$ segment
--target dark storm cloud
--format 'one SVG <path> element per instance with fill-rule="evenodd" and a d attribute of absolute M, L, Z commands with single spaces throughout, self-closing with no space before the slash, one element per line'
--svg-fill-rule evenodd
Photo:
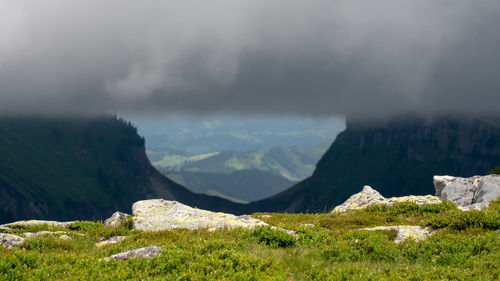
<path fill-rule="evenodd" d="M 354 0 L 306 1 L 285 0 L 221 1 L 153 1 L 94 0 L 78 1 L 48 0 L 40 1 L 0 0 L 0 111 L 4 113 L 97 113 L 103 111 L 221 113 L 276 113 L 317 115 L 340 114 L 370 116 L 416 112 L 425 114 L 450 113 L 489 114 L 498 112 L 500 100 L 500 2 L 483 0 L 416 0 L 412 1 L 390 0 Z"/>

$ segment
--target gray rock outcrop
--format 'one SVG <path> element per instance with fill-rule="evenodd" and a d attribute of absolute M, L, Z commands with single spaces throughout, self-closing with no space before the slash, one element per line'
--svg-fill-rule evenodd
<path fill-rule="evenodd" d="M 335 207 L 332 211 L 332 213 L 340 213 L 349 210 L 361 209 L 371 205 L 378 204 L 383 204 L 391 206 L 397 203 L 404 202 L 413 202 L 419 205 L 436 204 L 442 203 L 438 197 L 429 195 L 421 196 L 416 196 L 412 195 L 408 196 L 398 197 L 385 198 L 378 192 L 369 186 L 364 186 L 362 191 L 353 195 L 349 198 L 342 204 Z"/>
<path fill-rule="evenodd" d="M 68 234 L 67 232 L 63 231 L 54 231 L 56 232 L 48 231 L 40 231 L 35 233 L 29 232 L 25 232 L 23 233 L 24 237 L 28 238 L 45 235 L 59 236 Z"/>
<path fill-rule="evenodd" d="M 114 213 L 113 212 L 112 216 L 104 221 L 104 226 L 109 227 L 119 227 L 123 221 L 126 221 L 128 215 L 124 213 L 118 211 Z"/>
<path fill-rule="evenodd" d="M 8 249 L 18 246 L 22 243 L 24 242 L 25 238 L 15 235 L 12 234 L 0 233 L 0 245 L 5 248 Z"/>
<path fill-rule="evenodd" d="M 95 246 L 99 248 L 105 246 L 118 243 L 122 241 L 128 237 L 126 236 L 112 236 L 114 237 L 100 239 L 95 245 Z"/>
<path fill-rule="evenodd" d="M 348 210 L 359 209 L 375 204 L 381 203 L 385 198 L 377 191 L 373 189 L 369 186 L 365 185 L 362 190 L 362 191 L 353 195 L 349 198 L 342 204 L 334 208 L 332 212 L 337 213 L 344 212 Z"/>
<path fill-rule="evenodd" d="M 487 207 L 490 201 L 500 198 L 500 175 L 488 175 L 486 176 L 475 176 L 467 178 L 448 176 L 434 176 L 433 180 L 436 191 L 436 196 L 439 196 L 443 200 L 448 200 L 456 204 L 460 208 L 464 210 L 479 209 Z"/>
<path fill-rule="evenodd" d="M 400 243 L 405 241 L 409 239 L 412 239 L 416 241 L 421 241 L 427 239 L 427 237 L 431 235 L 432 231 L 430 228 L 419 226 L 415 226 L 399 225 L 397 226 L 381 226 L 370 228 L 363 228 L 358 230 L 372 231 L 381 230 L 395 230 L 398 232 L 396 237 L 394 241 L 396 243 Z"/>
<path fill-rule="evenodd" d="M 11 223 L 1 225 L 0 227 L 8 228 L 12 229 L 13 228 L 25 228 L 30 226 L 41 225 L 46 225 L 56 227 L 66 227 L 76 222 L 77 221 L 61 222 L 55 221 L 35 220 L 24 220 L 22 221 L 18 221 Z"/>
<path fill-rule="evenodd" d="M 203 210 L 190 207 L 175 201 L 171 201 L 160 199 L 147 200 L 139 201 L 133 204 L 132 208 L 134 228 L 139 230 L 152 231 L 168 230 L 177 228 L 196 229 L 203 229 L 214 230 L 224 228 L 238 228 L 236 227 L 250 228 L 268 225 L 264 222 L 253 218 L 249 216 L 237 216 L 230 214 Z"/>
<path fill-rule="evenodd" d="M 133 258 L 152 258 L 160 254 L 161 252 L 161 247 L 157 246 L 150 246 L 142 248 L 141 248 L 124 252 L 122 253 L 116 254 L 109 257 L 104 258 L 105 261 L 116 260 L 127 260 Z"/>

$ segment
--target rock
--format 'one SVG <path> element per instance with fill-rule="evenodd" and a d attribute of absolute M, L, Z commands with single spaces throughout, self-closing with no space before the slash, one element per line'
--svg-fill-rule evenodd
<path fill-rule="evenodd" d="M 148 231 L 153 231 L 168 230 L 177 228 L 196 229 L 203 229 L 214 230 L 224 228 L 238 228 L 236 227 L 250 228 L 267 225 L 265 222 L 253 218 L 249 216 L 237 216 L 230 214 L 203 210 L 190 207 L 175 201 L 171 201 L 160 199 L 153 199 L 135 202 L 132 207 L 134 228 L 139 230 Z"/>
<path fill-rule="evenodd" d="M 295 237 L 297 239 L 299 239 L 299 235 L 295 232 L 291 230 L 286 229 L 273 226 L 272 225 L 271 229 L 283 231 L 284 232 Z"/>
<path fill-rule="evenodd" d="M 416 241 L 421 241 L 426 239 L 433 232 L 430 228 L 419 226 L 410 226 L 400 225 L 398 226 L 381 226 L 370 228 L 363 228 L 358 230 L 372 231 L 381 230 L 394 230 L 398 231 L 397 235 L 394 241 L 396 243 L 400 243 L 405 241 L 408 239 L 412 239 Z"/>
<path fill-rule="evenodd" d="M 488 203 L 497 199 L 500 198 L 500 175 L 490 175 L 482 177 L 479 183 L 475 198 L 474 203 Z"/>
<path fill-rule="evenodd" d="M 409 195 L 411 196 L 393 197 L 389 198 L 382 201 L 381 204 L 386 204 L 390 206 L 391 206 L 396 203 L 407 202 L 413 202 L 420 206 L 431 204 L 439 204 L 443 202 L 438 198 L 438 197 L 430 195 L 421 196 Z"/>
<path fill-rule="evenodd" d="M 157 246 L 149 246 L 143 248 L 132 250 L 117 254 L 104 258 L 105 261 L 109 261 L 113 259 L 116 260 L 127 260 L 133 258 L 152 258 L 160 254 L 161 252 L 161 247 Z"/>
<path fill-rule="evenodd" d="M 109 227 L 119 227 L 123 221 L 126 221 L 127 219 L 128 214 L 126 214 L 118 211 L 114 213 L 113 213 L 111 217 L 104 221 L 104 226 Z"/>
<path fill-rule="evenodd" d="M 95 246 L 99 248 L 105 246 L 118 243 L 127 238 L 127 236 L 114 236 L 107 239 L 105 238 L 99 240 L 95 245 Z"/>
<path fill-rule="evenodd" d="M 361 209 L 371 205 L 378 204 L 383 204 L 391 206 L 396 203 L 407 202 L 413 202 L 421 206 L 429 204 L 438 204 L 442 202 L 438 197 L 430 195 L 420 196 L 416 196 L 412 195 L 408 196 L 387 198 L 383 197 L 380 193 L 373 189 L 369 186 L 364 186 L 363 190 L 359 193 L 353 195 L 347 200 L 343 204 L 336 207 L 332 210 L 332 213 L 340 213 L 349 210 Z"/>
<path fill-rule="evenodd" d="M 59 239 L 64 240 L 71 240 L 71 237 L 67 235 L 64 234 L 64 235 L 59 236 Z"/>
<path fill-rule="evenodd" d="M 433 180 L 436 190 L 436 196 L 438 196 L 443 200 L 447 200 L 451 201 L 459 206 L 464 207 L 473 203 L 476 189 L 477 190 L 481 177 L 476 176 L 469 178 L 462 178 L 446 176 L 434 176 Z"/>
<path fill-rule="evenodd" d="M 5 248 L 8 249 L 18 246 L 22 243 L 24 242 L 25 238 L 15 235 L 12 234 L 0 233 L 0 245 Z"/>
<path fill-rule="evenodd" d="M 488 208 L 489 205 L 490 204 L 482 202 L 484 203 L 475 203 L 465 206 L 457 206 L 458 208 L 459 209 L 463 211 L 477 210 L 481 210 L 487 208 Z"/>
<path fill-rule="evenodd" d="M 337 213 L 344 212 L 348 210 L 364 208 L 365 207 L 382 202 L 385 198 L 377 191 L 373 189 L 369 186 L 365 185 L 362 191 L 353 195 L 349 198 L 342 204 L 334 208 L 332 212 Z"/>
<path fill-rule="evenodd" d="M 67 234 L 67 232 L 61 231 L 54 231 L 56 232 L 48 231 L 41 231 L 34 233 L 30 232 L 26 232 L 22 234 L 27 238 L 36 237 L 36 236 L 45 235 L 63 235 Z"/>
<path fill-rule="evenodd" d="M 260 218 L 270 218 L 273 216 L 269 215 L 259 215 Z"/>
<path fill-rule="evenodd" d="M 61 222 L 54 221 L 36 220 L 28 220 L 24 221 L 19 221 L 2 225 L 1 226 L 1 227 L 14 228 L 25 228 L 29 226 L 40 225 L 46 225 L 56 227 L 65 227 L 70 225 L 76 222 L 77 221 Z"/>
<path fill-rule="evenodd" d="M 434 176 L 433 180 L 436 191 L 436 196 L 439 196 L 443 200 L 448 200 L 456 204 L 461 210 L 481 209 L 487 207 L 490 201 L 500 198 L 500 175 L 489 175 L 485 176 L 475 176 L 467 178 L 448 176 Z"/>

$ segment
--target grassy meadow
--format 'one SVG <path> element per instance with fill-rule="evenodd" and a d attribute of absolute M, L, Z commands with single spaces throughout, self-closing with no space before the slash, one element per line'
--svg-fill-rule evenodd
<path fill-rule="evenodd" d="M 191 231 L 183 229 L 148 233 L 132 230 L 129 223 L 117 228 L 104 227 L 101 222 L 81 221 L 67 228 L 40 226 L 2 231 L 17 234 L 27 231 L 34 232 L 42 230 L 67 231 L 72 239 L 64 240 L 49 236 L 44 236 L 28 239 L 18 248 L 8 250 L 0 247 L 0 280 L 500 280 L 500 200 L 491 204 L 489 210 L 462 212 L 449 202 L 421 207 L 411 203 L 403 203 L 391 207 L 375 206 L 342 214 L 293 214 L 259 213 L 252 215 L 273 225 L 293 230 L 299 235 L 298 239 L 281 231 L 263 227 L 250 230 L 244 229 L 222 230 L 211 232 L 204 230 Z M 392 242 L 396 235 L 396 231 L 362 231 L 357 228 L 398 224 L 428 226 L 436 230 L 427 240 L 418 242 L 409 240 L 399 244 Z M 126 261 L 103 261 L 103 257 L 150 245 L 162 246 L 161 255 L 151 259 L 133 259 Z M 99 238 L 125 234 L 128 238 L 119 243 L 98 248 L 94 246 Z"/>

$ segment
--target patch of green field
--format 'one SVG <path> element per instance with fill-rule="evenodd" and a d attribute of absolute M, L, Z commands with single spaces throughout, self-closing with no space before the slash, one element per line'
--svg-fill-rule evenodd
<path fill-rule="evenodd" d="M 449 202 L 421 207 L 411 203 L 402 203 L 392 207 L 380 206 L 339 214 L 295 214 L 259 213 L 252 215 L 273 225 L 293 230 L 300 236 L 297 240 L 286 233 L 266 227 L 261 227 L 253 230 L 239 229 L 209 232 L 205 230 L 191 231 L 183 229 L 157 232 L 138 232 L 125 225 L 117 228 L 106 228 L 99 222 L 80 222 L 69 229 L 55 228 L 49 230 L 68 230 L 72 239 L 67 241 L 45 236 L 28 240 L 19 248 L 10 250 L 0 249 L 0 280 L 7 280 L 130 280 L 394 280 L 498 280 L 500 276 L 500 200 L 492 203 L 487 211 L 462 212 Z M 433 235 L 425 241 L 420 242 L 409 240 L 400 244 L 392 242 L 396 234 L 394 231 L 361 231 L 356 229 L 363 227 L 405 224 L 428 226 L 436 229 Z M 151 259 L 104 262 L 102 258 L 124 251 L 157 244 L 163 249 L 160 255 Z M 93 246 L 99 238 L 128 234 L 129 238 L 119 243 L 100 248 Z M 29 231 L 49 229 L 39 226 Z M 18 235 L 22 230 L 10 230 Z"/>
<path fill-rule="evenodd" d="M 196 171 L 212 173 L 229 173 L 234 171 L 255 169 L 272 173 L 281 176 L 290 181 L 300 181 L 310 176 L 313 172 L 317 162 L 328 148 L 329 144 L 322 144 L 308 147 L 272 147 L 259 150 L 238 153 L 236 152 L 217 152 L 198 155 L 189 157 L 169 151 L 157 152 L 159 151 L 147 151 L 149 158 L 153 161 L 153 165 L 164 171 Z"/>
<path fill-rule="evenodd" d="M 157 167 L 163 167 L 173 169 L 180 167 L 188 161 L 188 158 L 178 155 L 173 155 L 165 154 L 162 159 L 154 162 L 152 164 Z"/>

